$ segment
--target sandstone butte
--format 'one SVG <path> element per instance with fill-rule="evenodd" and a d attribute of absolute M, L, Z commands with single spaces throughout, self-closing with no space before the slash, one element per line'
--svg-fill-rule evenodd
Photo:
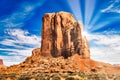
<path fill-rule="evenodd" d="M 62 73 L 69 72 L 79 72 L 81 71 L 87 73 L 95 73 L 114 74 L 120 74 L 120 67 L 116 66 L 113 66 L 110 64 L 105 63 L 96 61 L 91 59 L 90 56 L 90 48 L 87 40 L 85 36 L 83 34 L 82 36 L 83 28 L 82 23 L 75 20 L 72 14 L 65 12 L 59 12 L 57 13 L 48 13 L 43 16 L 42 25 L 42 37 L 41 48 L 37 48 L 32 51 L 32 55 L 30 57 L 26 58 L 26 60 L 17 65 L 13 65 L 11 66 L 0 70 L 0 74 L 9 74 L 13 73 L 17 74 L 26 73 L 40 72 L 44 72 L 53 73 L 58 72 Z"/>
<path fill-rule="evenodd" d="M 89 47 L 88 42 L 85 36 L 82 35 L 82 33 L 83 29 L 82 24 L 81 22 L 77 22 L 74 18 L 70 13 L 62 12 L 59 13 L 47 14 L 44 15 L 43 19 L 42 36 L 41 54 L 43 56 L 50 56 L 55 57 L 64 56 L 62 57 L 67 58 L 75 54 L 77 54 L 82 58 L 90 58 L 90 51 Z"/>

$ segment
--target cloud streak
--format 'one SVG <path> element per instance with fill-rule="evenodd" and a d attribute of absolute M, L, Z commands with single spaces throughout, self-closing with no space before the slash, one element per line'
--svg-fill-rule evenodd
<path fill-rule="evenodd" d="M 30 2 L 26 2 L 22 3 L 18 9 L 9 15 L 5 16 L 4 17 L 4 18 L 0 20 L 0 26 L 7 28 L 19 28 L 23 26 L 24 26 L 24 22 L 28 20 L 34 15 L 35 11 L 34 10 L 39 7 L 43 5 L 42 4 L 46 1 L 45 0 L 43 1 L 38 1 L 35 3 L 34 4 Z"/>
<path fill-rule="evenodd" d="M 108 12 L 116 13 L 120 14 L 120 0 L 117 0 L 110 2 L 107 7 L 101 10 L 101 12 L 106 13 L 104 12 L 110 13 Z"/>

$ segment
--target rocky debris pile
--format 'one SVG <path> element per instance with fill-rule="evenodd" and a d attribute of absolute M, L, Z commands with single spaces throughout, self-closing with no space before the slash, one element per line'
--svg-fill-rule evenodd
<path fill-rule="evenodd" d="M 27 73 L 25 74 L 30 73 L 28 74 L 37 73 L 41 73 L 39 72 L 46 73 L 73 73 L 78 72 L 93 73 L 102 73 L 106 74 L 109 73 L 120 74 L 120 71 L 118 71 L 120 68 L 120 67 L 116 67 L 109 64 L 106 64 L 101 62 L 97 62 L 93 60 L 89 59 L 81 59 L 81 57 L 77 54 L 72 55 L 74 56 L 69 57 L 66 59 L 65 60 L 63 56 L 55 58 L 54 57 L 50 58 L 52 57 L 35 56 L 33 56 L 37 51 L 38 56 L 40 53 L 39 54 L 40 50 L 39 48 L 38 48 L 34 50 L 33 51 L 33 55 L 29 57 L 23 62 L 18 65 L 14 65 L 6 68 L 7 69 L 1 69 L 0 72 L 2 74 L 13 74 L 11 73 L 19 74 L 24 73 L 22 74 Z"/>
<path fill-rule="evenodd" d="M 30 73 L 37 72 L 35 73 L 40 72 L 54 73 L 58 72 L 63 73 L 67 72 L 65 73 L 70 72 L 78 72 L 80 71 L 79 66 L 79 65 L 74 63 L 74 57 L 69 57 L 68 59 L 64 59 L 64 57 L 60 56 L 62 57 L 53 58 L 45 57 L 41 56 L 35 57 L 32 56 L 28 58 L 23 62 L 18 65 L 15 65 L 11 66 L 4 70 L 4 68 L 2 72 L 7 73 L 5 74 L 10 73 Z"/>
<path fill-rule="evenodd" d="M 79 54 L 81 58 L 90 58 L 90 51 L 87 39 L 86 38 L 83 34 L 82 36 L 83 29 L 82 24 L 81 22 L 77 22 L 74 18 L 72 14 L 65 12 L 59 12 L 57 13 L 48 13 L 43 16 L 43 21 L 42 32 L 41 55 L 44 56 L 55 57 L 64 56 L 62 57 L 66 58 L 75 54 Z"/>

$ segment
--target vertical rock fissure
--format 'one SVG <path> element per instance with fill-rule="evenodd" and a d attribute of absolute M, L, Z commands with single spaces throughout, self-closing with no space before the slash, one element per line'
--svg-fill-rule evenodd
<path fill-rule="evenodd" d="M 60 18 L 61 22 L 60 21 L 62 33 L 63 37 L 62 40 L 62 47 L 61 52 L 61 56 L 64 56 L 66 59 L 67 56 L 65 50 L 65 45 L 64 47 L 65 43 L 65 35 L 64 31 L 65 33 L 64 25 L 62 23 L 63 19 L 62 21 L 62 16 L 60 14 Z M 63 46 L 63 44 L 64 44 L 64 45 Z"/>
<path fill-rule="evenodd" d="M 54 51 L 55 47 L 55 42 L 54 44 L 55 40 L 55 35 L 56 37 L 55 32 L 55 15 L 54 15 L 51 20 L 51 24 L 52 36 L 52 46 L 50 47 L 52 47 L 51 51 L 51 55 L 55 57 L 55 49 Z"/>

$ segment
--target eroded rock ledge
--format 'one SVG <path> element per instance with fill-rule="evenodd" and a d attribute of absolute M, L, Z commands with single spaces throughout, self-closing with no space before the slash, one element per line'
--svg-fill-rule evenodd
<path fill-rule="evenodd" d="M 74 18 L 72 14 L 65 12 L 60 12 L 56 13 L 49 13 L 44 15 L 43 18 L 42 35 L 42 40 L 41 51 L 41 55 L 46 56 L 52 57 L 56 57 L 63 56 L 65 58 L 66 58 L 73 55 L 74 54 L 79 54 L 81 58 L 90 58 L 90 51 L 89 47 L 88 42 L 85 36 L 82 35 L 83 29 L 81 22 L 77 22 Z"/>

